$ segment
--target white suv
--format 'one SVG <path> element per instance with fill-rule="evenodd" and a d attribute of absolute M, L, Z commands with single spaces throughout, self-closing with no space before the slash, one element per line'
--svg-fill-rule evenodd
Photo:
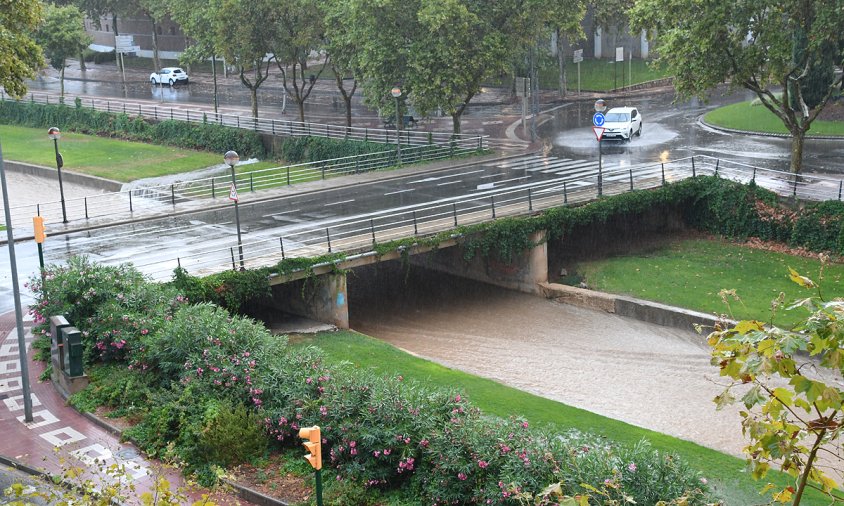
<path fill-rule="evenodd" d="M 630 141 L 633 135 L 641 136 L 642 126 L 642 119 L 637 109 L 632 107 L 620 107 L 611 109 L 605 113 L 605 118 L 603 138 L 618 138 L 623 140 Z"/>
<path fill-rule="evenodd" d="M 163 68 L 158 72 L 154 72 L 150 74 L 150 84 L 168 84 L 172 86 L 176 84 L 188 84 L 189 80 L 188 76 L 183 69 L 176 67 L 166 67 L 168 68 Z"/>

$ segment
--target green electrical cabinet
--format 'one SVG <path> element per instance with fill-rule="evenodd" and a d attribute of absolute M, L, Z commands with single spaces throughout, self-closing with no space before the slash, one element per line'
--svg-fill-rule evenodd
<path fill-rule="evenodd" d="M 65 346 L 65 357 L 64 370 L 67 375 L 73 377 L 83 375 L 83 344 L 81 338 L 81 332 L 75 327 L 66 327 L 61 330 L 62 335 Z"/>

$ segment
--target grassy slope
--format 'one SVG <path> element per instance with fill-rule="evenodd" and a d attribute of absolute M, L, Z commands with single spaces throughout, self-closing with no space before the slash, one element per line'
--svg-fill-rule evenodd
<path fill-rule="evenodd" d="M 583 262 L 576 267 L 578 273 L 584 275 L 589 286 L 598 290 L 628 295 L 710 313 L 724 313 L 729 311 L 718 295 L 721 289 L 735 289 L 742 302 L 731 301 L 730 308 L 734 317 L 740 319 L 754 318 L 769 320 L 771 301 L 781 292 L 785 293 L 787 301 L 809 296 L 815 293 L 801 288 L 788 279 L 788 266 L 818 282 L 819 260 L 752 248 L 724 241 L 696 239 L 676 242 L 663 249 L 647 253 Z M 834 264 L 827 267 L 822 284 L 824 295 L 830 297 L 844 293 L 844 264 Z M 788 327 L 806 314 L 796 310 L 776 316 L 774 323 Z"/>
<path fill-rule="evenodd" d="M 426 360 L 415 357 L 387 344 L 354 332 L 344 331 L 303 338 L 299 345 L 313 344 L 323 349 L 332 362 L 349 362 L 358 367 L 368 369 L 380 374 L 394 375 L 398 374 L 430 386 L 459 390 L 485 412 L 505 417 L 518 413 L 534 424 L 563 430 L 573 428 L 605 435 L 614 440 L 626 443 L 635 443 L 646 437 L 656 449 L 679 454 L 701 471 L 728 505 L 748 505 L 765 503 L 757 493 L 762 484 L 754 481 L 745 473 L 743 460 L 689 442 L 634 426 L 502 385 L 496 382 L 447 368 Z M 803 504 L 823 504 L 822 498 L 810 493 Z M 768 477 L 778 483 L 786 484 L 784 475 L 772 472 Z"/>
<path fill-rule="evenodd" d="M 789 133 L 780 119 L 762 105 L 751 106 L 749 102 L 742 102 L 715 109 L 705 115 L 705 121 L 714 125 L 741 130 L 785 134 Z M 823 135 L 840 136 L 844 135 L 844 123 L 833 121 L 823 121 L 817 120 L 812 123 L 807 135 Z"/>
<path fill-rule="evenodd" d="M 70 133 L 63 133 L 59 143 L 59 149 L 63 156 L 65 170 L 102 177 L 123 182 L 149 177 L 186 172 L 223 163 L 222 154 L 195 151 L 122 140 Z M 55 167 L 55 157 L 53 143 L 42 129 L 0 125 L 4 158 L 49 167 Z"/>

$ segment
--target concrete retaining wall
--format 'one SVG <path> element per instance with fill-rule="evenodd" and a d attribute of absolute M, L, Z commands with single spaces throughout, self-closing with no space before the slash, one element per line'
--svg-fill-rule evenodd
<path fill-rule="evenodd" d="M 705 327 L 712 327 L 720 320 L 713 315 L 638 299 L 553 283 L 540 283 L 540 288 L 545 297 L 561 302 L 591 309 L 600 310 L 646 322 L 669 327 L 690 330 L 694 330 L 694 325 L 701 325 Z"/>
<path fill-rule="evenodd" d="M 116 192 L 121 191 L 122 183 L 94 176 L 75 173 L 67 170 L 62 170 L 62 180 L 68 182 L 85 186 L 109 192 Z M 33 175 L 46 178 L 58 179 L 58 174 L 56 169 L 20 162 L 4 160 L 4 168 L 9 171 Z"/>

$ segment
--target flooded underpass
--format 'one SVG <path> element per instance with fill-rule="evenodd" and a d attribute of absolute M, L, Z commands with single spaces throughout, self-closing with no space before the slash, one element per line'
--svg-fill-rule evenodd
<path fill-rule="evenodd" d="M 691 332 L 657 326 L 622 317 L 566 305 L 536 296 L 519 293 L 397 262 L 388 262 L 354 271 L 347 279 L 351 328 L 446 366 L 484 377 L 548 398 L 739 456 L 743 444 L 738 409 L 716 411 L 712 399 L 722 390 L 716 369 L 709 364 L 709 352 L 703 337 Z"/>

